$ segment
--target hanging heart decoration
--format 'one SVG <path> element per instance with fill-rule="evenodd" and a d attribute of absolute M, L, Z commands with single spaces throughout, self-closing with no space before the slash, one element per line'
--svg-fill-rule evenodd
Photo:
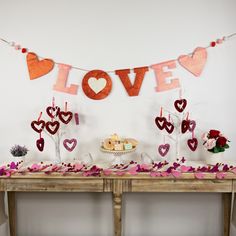
<path fill-rule="evenodd" d="M 161 144 L 160 146 L 159 144 L 158 150 L 159 154 L 163 157 L 166 156 L 170 148 L 170 144 Z"/>
<path fill-rule="evenodd" d="M 71 120 L 73 117 L 73 116 L 72 112 L 68 111 L 69 112 L 60 111 L 58 117 L 59 115 L 59 119 L 65 124 L 68 124 Z"/>
<path fill-rule="evenodd" d="M 45 126 L 46 129 L 50 134 L 54 135 L 58 130 L 60 126 L 60 123 L 57 121 L 51 121 L 53 122 L 49 121 L 48 121 Z"/>
<path fill-rule="evenodd" d="M 32 129 L 36 131 L 37 133 L 41 133 L 43 130 L 45 126 L 45 121 L 41 120 L 37 121 L 32 121 L 31 124 Z"/>
<path fill-rule="evenodd" d="M 32 80 L 47 74 L 53 69 L 54 65 L 54 61 L 50 59 L 47 59 L 39 60 L 37 55 L 35 53 L 31 52 L 30 51 L 27 55 L 27 63 L 30 79 L 31 80 Z"/>
<path fill-rule="evenodd" d="M 182 113 L 180 112 L 183 112 L 187 105 L 187 100 L 185 99 L 178 99 L 180 100 L 176 100 L 174 103 L 175 108 L 178 112 Z"/>
<path fill-rule="evenodd" d="M 165 127 L 167 121 L 165 117 L 156 117 L 155 120 L 155 122 L 157 126 L 160 130 L 163 130 Z"/>
<path fill-rule="evenodd" d="M 72 152 L 76 146 L 77 144 L 77 140 L 73 138 L 74 139 L 65 139 L 63 142 L 63 144 L 67 151 Z"/>
<path fill-rule="evenodd" d="M 187 131 L 188 129 L 189 131 L 190 121 L 191 120 L 183 120 L 181 124 L 181 131 L 182 133 L 186 133 Z"/>
<path fill-rule="evenodd" d="M 56 118 L 54 117 L 58 116 L 59 112 L 60 112 L 60 108 L 58 106 L 54 107 L 50 106 L 46 108 L 46 111 L 49 117 L 52 118 Z"/>
<path fill-rule="evenodd" d="M 198 140 L 195 138 L 191 138 L 193 139 L 188 139 L 187 143 L 191 151 L 195 151 L 197 148 L 198 144 Z"/>
<path fill-rule="evenodd" d="M 42 137 L 40 138 L 36 141 L 36 145 L 38 149 L 38 150 L 42 152 L 44 148 L 44 143 L 45 143 L 43 138 Z"/>
<path fill-rule="evenodd" d="M 168 133 L 170 134 L 173 132 L 174 128 L 174 125 L 170 122 L 168 120 L 165 124 L 165 128 Z"/>
<path fill-rule="evenodd" d="M 195 130 L 196 126 L 196 121 L 192 120 L 190 120 L 189 125 L 189 131 L 192 132 Z"/>

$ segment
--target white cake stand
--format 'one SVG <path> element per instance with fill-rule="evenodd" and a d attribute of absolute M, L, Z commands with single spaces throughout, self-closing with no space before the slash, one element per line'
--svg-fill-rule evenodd
<path fill-rule="evenodd" d="M 100 150 L 105 153 L 108 153 L 113 154 L 114 158 L 112 161 L 113 166 L 114 165 L 118 164 L 116 165 L 124 164 L 124 160 L 122 159 L 122 155 L 123 156 L 130 153 L 134 152 L 136 149 L 136 147 L 132 149 L 128 150 L 120 150 L 122 151 L 114 150 L 109 150 L 105 149 L 102 147 L 100 147 Z"/>

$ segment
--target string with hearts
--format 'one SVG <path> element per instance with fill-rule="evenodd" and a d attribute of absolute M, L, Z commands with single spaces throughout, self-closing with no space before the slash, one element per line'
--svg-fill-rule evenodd
<path fill-rule="evenodd" d="M 66 101 L 65 104 L 63 111 L 59 106 L 55 106 L 55 99 L 53 96 L 52 103 L 52 104 L 46 108 L 46 113 L 50 120 L 46 121 L 41 119 L 43 113 L 41 111 L 38 119 L 31 122 L 31 125 L 32 129 L 40 135 L 39 137 L 36 141 L 36 145 L 37 149 L 41 152 L 44 150 L 45 142 L 44 138 L 42 136 L 42 132 L 44 132 L 50 136 L 54 143 L 55 147 L 55 155 L 56 153 L 57 162 L 60 162 L 61 160 L 60 148 L 62 135 L 65 135 L 65 131 L 64 126 L 68 126 L 68 124 L 72 121 L 73 115 L 72 111 L 68 111 L 68 105 Z M 64 147 L 70 152 L 72 152 L 76 146 L 77 144 L 77 140 L 75 139 L 65 139 L 63 142 Z M 79 126 L 79 115 L 77 112 L 74 114 L 75 120 L 75 124 Z"/>

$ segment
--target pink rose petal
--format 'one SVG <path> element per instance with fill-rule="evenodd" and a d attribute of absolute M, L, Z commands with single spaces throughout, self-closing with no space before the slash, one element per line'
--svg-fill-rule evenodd
<path fill-rule="evenodd" d="M 185 173 L 189 171 L 191 167 L 183 165 L 180 167 L 181 172 Z"/>

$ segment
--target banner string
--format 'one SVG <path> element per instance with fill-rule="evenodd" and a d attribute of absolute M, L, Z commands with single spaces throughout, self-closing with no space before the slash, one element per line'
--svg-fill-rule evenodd
<path fill-rule="evenodd" d="M 215 41 L 212 41 L 207 47 L 203 47 L 201 48 L 205 49 L 212 47 L 215 47 L 217 43 L 219 44 L 230 39 L 234 37 L 236 37 L 236 32 L 227 36 L 222 37 L 221 39 L 217 39 L 215 43 Z M 19 50 L 22 47 L 19 45 L 15 44 L 15 42 L 11 42 L 5 39 L 1 38 L 0 37 L 0 41 L 9 45 L 10 46 L 14 47 Z M 71 68 L 82 71 L 87 72 L 91 71 L 91 70 L 83 68 L 76 66 L 71 66 Z M 28 51 L 26 48 L 22 48 L 22 52 L 24 53 Z M 110 73 L 115 73 L 115 70 L 109 71 L 105 71 L 104 69 L 105 72 Z M 41 59 L 45 59 L 45 57 L 40 57 L 42 56 L 36 55 Z M 192 52 L 187 54 L 185 54 L 190 56 L 194 53 Z M 54 61 L 55 64 L 60 64 L 62 63 L 56 62 Z M 176 61 L 179 59 L 172 59 Z M 152 66 L 148 66 L 149 68 Z M 16 48 L 17 47 L 19 48 Z"/>

